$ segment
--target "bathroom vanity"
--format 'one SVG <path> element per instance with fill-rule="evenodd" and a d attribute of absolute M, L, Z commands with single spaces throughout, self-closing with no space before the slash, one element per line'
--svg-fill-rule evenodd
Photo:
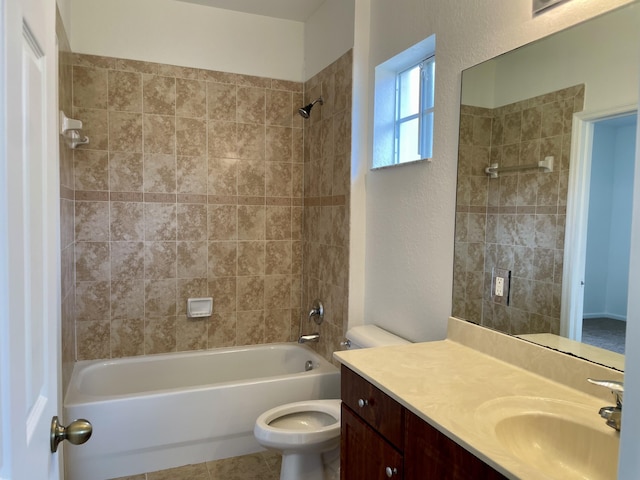
<path fill-rule="evenodd" d="M 341 478 L 345 480 L 365 480 L 391 478 L 401 479 L 446 480 L 467 480 L 471 478 L 480 478 L 490 480 L 499 480 L 505 477 L 451 440 L 366 380 L 346 367 L 342 365 L 342 397 Z"/>
<path fill-rule="evenodd" d="M 552 479 L 565 480 L 587 478 L 594 480 L 616 479 L 617 475 L 619 432 L 607 426 L 598 413 L 600 407 L 614 403 L 609 391 L 593 386 L 586 381 L 587 376 L 621 381 L 622 373 L 454 319 L 450 319 L 448 339 L 441 341 L 338 352 L 334 356 L 342 365 L 341 389 L 342 393 L 341 478 L 347 480 L 396 478 L 409 480 L 418 479 Z"/>

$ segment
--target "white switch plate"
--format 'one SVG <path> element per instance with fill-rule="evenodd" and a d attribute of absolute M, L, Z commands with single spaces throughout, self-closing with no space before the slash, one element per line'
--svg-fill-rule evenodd
<path fill-rule="evenodd" d="M 504 278 L 499 276 L 496 276 L 495 289 L 495 295 L 500 297 L 504 296 Z"/>

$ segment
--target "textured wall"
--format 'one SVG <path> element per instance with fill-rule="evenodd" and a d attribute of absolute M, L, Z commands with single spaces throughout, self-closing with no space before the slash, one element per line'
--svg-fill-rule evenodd
<path fill-rule="evenodd" d="M 73 70 L 73 115 L 84 122 L 91 143 L 75 151 L 76 335 L 78 359 L 104 358 L 289 340 L 296 331 L 302 293 L 303 137 L 302 120 L 295 111 L 302 103 L 302 83 L 103 57 L 76 55 Z M 213 295 L 214 316 L 194 321 L 186 317 L 186 298 Z"/>
<path fill-rule="evenodd" d="M 360 243 L 366 251 L 366 269 L 353 270 L 351 286 L 364 283 L 365 291 L 361 301 L 364 307 L 363 320 L 386 328 L 415 341 L 444 338 L 446 331 L 446 318 L 451 313 L 459 114 L 461 71 L 517 47 L 632 1 L 625 0 L 598 2 L 569 1 L 534 18 L 531 13 L 531 2 L 505 2 L 497 0 L 482 2 L 443 2 L 436 0 L 356 1 L 356 23 L 362 16 L 369 30 L 366 40 L 357 31 L 354 62 L 356 71 L 368 72 L 354 87 L 354 105 L 372 101 L 373 70 L 375 66 L 429 36 L 436 34 L 436 88 L 433 162 L 404 166 L 381 172 L 365 172 L 372 156 L 364 149 L 354 163 L 366 166 L 354 182 L 366 181 L 366 189 L 356 191 L 367 200 L 364 210 L 360 199 L 352 199 L 353 217 L 366 216 L 365 241 Z M 360 135 L 361 145 L 371 144 L 372 128 L 371 123 L 361 125 L 367 132 Z M 351 233 L 362 238 L 361 230 Z M 633 96 L 637 100 L 637 86 Z"/>
<path fill-rule="evenodd" d="M 568 178 L 573 113 L 582 111 L 584 100 L 584 84 L 492 109 L 465 106 L 461 108 L 455 250 L 453 315 L 512 334 L 542 333 L 559 333 L 562 273 Z M 483 170 L 493 162 L 501 166 L 532 165 L 550 155 L 555 157 L 553 173 L 543 173 L 533 170 L 500 174 L 498 179 L 489 179 Z M 493 267 L 512 271 L 510 306 L 494 303 L 491 298 L 491 274 Z"/>

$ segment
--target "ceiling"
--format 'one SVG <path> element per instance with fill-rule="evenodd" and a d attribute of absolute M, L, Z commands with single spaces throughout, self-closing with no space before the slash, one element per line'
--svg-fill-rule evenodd
<path fill-rule="evenodd" d="M 185 2 L 246 13 L 302 22 L 306 21 L 326 0 L 177 0 Z"/>

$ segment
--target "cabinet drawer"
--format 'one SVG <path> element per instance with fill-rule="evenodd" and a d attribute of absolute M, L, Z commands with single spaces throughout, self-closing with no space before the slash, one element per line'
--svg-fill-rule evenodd
<path fill-rule="evenodd" d="M 357 414 L 375 430 L 376 430 L 392 444 L 402 452 L 403 448 L 404 408 L 393 399 L 351 370 L 343 365 L 341 369 L 341 389 L 343 402 Z"/>

